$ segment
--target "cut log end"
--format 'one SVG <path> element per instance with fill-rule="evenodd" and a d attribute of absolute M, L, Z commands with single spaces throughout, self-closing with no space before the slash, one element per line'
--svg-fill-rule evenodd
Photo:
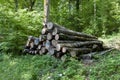
<path fill-rule="evenodd" d="M 55 49 L 51 47 L 49 47 L 48 52 L 48 54 L 52 55 L 55 54 Z"/>
<path fill-rule="evenodd" d="M 43 45 L 38 45 L 38 49 L 40 50 L 42 46 Z"/>
<path fill-rule="evenodd" d="M 42 34 L 46 34 L 47 32 L 47 28 L 43 28 L 41 32 Z"/>
<path fill-rule="evenodd" d="M 55 36 L 55 40 L 59 40 L 59 34 L 56 34 Z"/>
<path fill-rule="evenodd" d="M 67 48 L 66 47 L 62 47 L 62 52 L 65 53 L 67 52 Z"/>
<path fill-rule="evenodd" d="M 49 33 L 47 35 L 47 40 L 51 40 L 52 39 L 52 35 L 53 34 Z"/>
<path fill-rule="evenodd" d="M 45 54 L 47 53 L 47 49 L 44 47 L 42 47 L 41 50 L 42 53 Z"/>
<path fill-rule="evenodd" d="M 56 47 L 56 45 L 59 43 L 55 40 L 53 40 L 51 41 L 53 46 Z"/>
<path fill-rule="evenodd" d="M 57 28 L 54 28 L 52 34 L 52 35 L 56 35 L 58 32 Z"/>
<path fill-rule="evenodd" d="M 77 56 L 75 51 L 71 51 L 70 54 L 71 57 L 77 57 Z"/>
<path fill-rule="evenodd" d="M 47 25 L 47 26 L 48 29 L 52 29 L 53 27 L 53 23 L 52 22 L 48 22 Z"/>
<path fill-rule="evenodd" d="M 39 43 L 39 38 L 35 38 L 34 43 L 36 45 L 40 44 Z"/>
<path fill-rule="evenodd" d="M 48 49 L 51 47 L 51 43 L 48 39 L 45 44 L 45 48 Z"/>
<path fill-rule="evenodd" d="M 56 50 L 59 51 L 61 50 L 61 45 L 59 44 L 56 45 Z"/>

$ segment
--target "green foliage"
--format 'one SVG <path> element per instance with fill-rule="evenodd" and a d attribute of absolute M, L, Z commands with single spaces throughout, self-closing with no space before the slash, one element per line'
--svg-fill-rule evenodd
<path fill-rule="evenodd" d="M 79 31 L 85 32 L 91 34 L 95 34 L 93 35 L 99 36 L 109 34 L 113 34 L 111 33 L 118 32 L 120 29 L 120 23 L 119 19 L 120 15 L 119 16 L 120 9 L 119 11 L 120 5 L 119 7 L 120 3 L 119 0 L 105 0 L 107 1 L 101 0 L 103 1 L 99 0 L 84 0 L 80 1 L 80 9 L 77 13 L 75 9 L 76 5 L 75 7 L 75 1 L 70 0 L 70 4 L 69 1 L 63 0 L 61 0 L 57 2 L 51 2 L 51 7 L 52 5 L 51 9 L 50 18 L 51 16 L 50 20 L 54 22 L 56 22 L 69 28 L 74 30 Z"/>
<path fill-rule="evenodd" d="M 28 12 L 28 11 L 24 9 L 20 9 L 18 12 L 14 12 L 10 10 L 8 10 L 4 5 L 1 9 L 0 7 L 0 38 L 1 38 L 0 42 L 3 42 L 1 43 L 0 44 L 0 48 L 1 50 L 11 52 L 11 51 L 14 52 L 19 52 L 21 48 L 22 50 L 23 46 L 24 45 L 25 45 L 27 38 L 28 35 L 33 35 L 38 37 L 40 33 L 40 31 L 42 27 L 42 19 L 43 13 L 41 13 L 43 12 L 39 13 L 36 11 Z"/>
<path fill-rule="evenodd" d="M 87 79 L 94 80 L 119 80 L 120 78 L 120 51 L 114 51 L 103 57 L 96 56 L 94 56 L 98 58 L 98 62 L 92 63 L 92 65 L 87 65 L 80 62 L 72 58 L 69 58 L 63 62 L 60 60 L 55 59 L 55 58 L 48 55 L 42 56 L 35 55 L 35 56 L 28 55 L 14 56 L 10 54 L 17 54 L 18 54 L 25 44 L 27 39 L 27 36 L 31 35 L 39 37 L 38 36 L 40 35 L 40 31 L 42 27 L 43 17 L 43 1 L 39 0 L 36 0 L 36 2 L 34 6 L 34 11 L 29 12 L 28 9 L 30 6 L 29 0 L 19 0 L 18 5 L 18 9 L 15 13 L 15 5 L 14 0 L 0 0 L 0 52 L 2 53 L 4 52 L 9 54 L 0 54 L 0 80 L 83 80 Z M 52 0 L 50 4 L 50 21 L 55 22 L 66 27 L 77 31 L 81 31 L 84 32 L 98 36 L 109 34 L 111 34 L 119 31 L 120 27 L 120 1 L 118 0 L 80 0 L 80 6 L 79 4 L 80 10 L 76 12 L 76 0 Z"/>
<path fill-rule="evenodd" d="M 39 56 L 40 55 L 31 56 L 33 55 L 28 55 L 14 56 L 10 54 L 12 53 L 5 55 L 7 54 L 0 54 L 0 80 L 36 80 L 83 80 L 87 79 L 94 80 L 119 80 L 120 78 L 120 55 L 120 51 L 111 51 L 113 52 L 109 52 L 108 55 L 100 56 L 96 57 L 98 58 L 97 62 L 96 59 L 93 63 L 89 64 L 84 64 L 81 62 L 72 58 L 69 58 L 66 60 L 64 62 L 49 55 Z"/>
<path fill-rule="evenodd" d="M 110 53 L 109 54 L 106 58 L 106 56 L 102 57 L 104 56 L 98 58 L 101 58 L 99 62 L 99 66 L 98 63 L 95 67 L 91 67 L 91 71 L 92 69 L 90 77 L 92 80 L 94 77 L 94 79 L 109 80 L 115 80 L 120 79 L 120 75 L 119 77 L 120 73 L 120 69 L 119 71 L 120 67 L 119 68 L 120 65 L 119 60 L 120 62 L 119 56 L 119 54 L 120 56 L 119 51 L 113 51 Z"/>

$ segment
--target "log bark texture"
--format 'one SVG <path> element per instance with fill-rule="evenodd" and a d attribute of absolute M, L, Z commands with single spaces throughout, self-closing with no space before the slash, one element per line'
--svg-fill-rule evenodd
<path fill-rule="evenodd" d="M 103 46 L 103 42 L 99 40 L 94 36 L 87 34 L 79 32 L 73 31 L 57 24 L 55 24 L 51 22 L 47 22 L 47 18 L 43 28 L 41 32 L 41 34 L 38 38 L 33 36 L 29 36 L 24 50 L 24 51 L 22 52 L 31 54 L 33 55 L 38 54 L 42 55 L 43 54 L 47 54 L 52 55 L 58 58 L 62 57 L 62 56 L 67 54 L 67 53 L 73 57 L 78 57 L 83 54 L 85 54 L 101 51 L 105 49 Z"/>
<path fill-rule="evenodd" d="M 97 37 L 83 33 L 78 32 L 70 30 L 71 29 L 66 29 L 65 27 L 55 24 L 51 22 L 48 22 L 47 24 L 47 28 L 50 29 L 57 28 L 58 32 L 58 33 L 62 33 L 74 36 L 78 36 L 90 38 L 97 39 Z"/>
<path fill-rule="evenodd" d="M 98 39 L 88 38 L 76 36 L 67 35 L 63 34 L 56 34 L 55 36 L 55 40 L 69 40 L 73 41 L 71 40 L 76 41 L 96 41 Z"/>
<path fill-rule="evenodd" d="M 60 43 L 56 46 L 63 47 L 80 47 L 86 45 L 84 46 L 95 44 L 102 45 L 103 42 L 101 41 L 84 41 L 86 42 L 82 42 L 70 43 Z"/>

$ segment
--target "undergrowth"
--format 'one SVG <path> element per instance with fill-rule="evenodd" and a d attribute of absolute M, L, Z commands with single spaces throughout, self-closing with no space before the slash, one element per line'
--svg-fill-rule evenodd
<path fill-rule="evenodd" d="M 33 56 L 34 55 L 28 55 L 14 56 L 10 54 L 0 54 L 0 80 L 83 80 L 87 79 L 92 80 L 119 80 L 120 78 L 120 51 L 113 51 L 103 56 L 95 56 L 97 57 L 97 61 L 96 58 L 92 63 L 88 65 L 89 64 L 83 64 L 82 62 L 70 57 L 64 61 L 57 59 L 48 55 L 41 56 L 37 55 Z"/>

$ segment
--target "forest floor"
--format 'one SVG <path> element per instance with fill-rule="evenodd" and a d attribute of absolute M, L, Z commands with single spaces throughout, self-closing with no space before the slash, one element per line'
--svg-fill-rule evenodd
<path fill-rule="evenodd" d="M 10 54 L 0 54 L 0 80 L 120 80 L 120 51 L 118 50 L 113 50 L 109 52 L 107 52 L 109 53 L 102 56 L 100 56 L 96 55 L 92 61 L 92 64 L 87 64 L 87 65 L 82 62 L 82 61 L 83 60 L 79 61 L 73 58 L 69 57 L 64 61 L 57 59 L 48 55 L 41 56 L 37 55 L 33 56 L 34 55 L 20 55 L 14 56 L 9 53 Z M 120 37 L 119 33 L 118 35 L 109 36 L 106 38 L 99 38 L 104 41 L 106 46 L 114 47 L 118 49 L 120 49 Z"/>
<path fill-rule="evenodd" d="M 106 46 L 118 49 L 120 50 L 120 34 L 113 34 L 115 35 L 104 37 L 106 38 L 100 38 L 100 40 L 102 40 Z"/>

